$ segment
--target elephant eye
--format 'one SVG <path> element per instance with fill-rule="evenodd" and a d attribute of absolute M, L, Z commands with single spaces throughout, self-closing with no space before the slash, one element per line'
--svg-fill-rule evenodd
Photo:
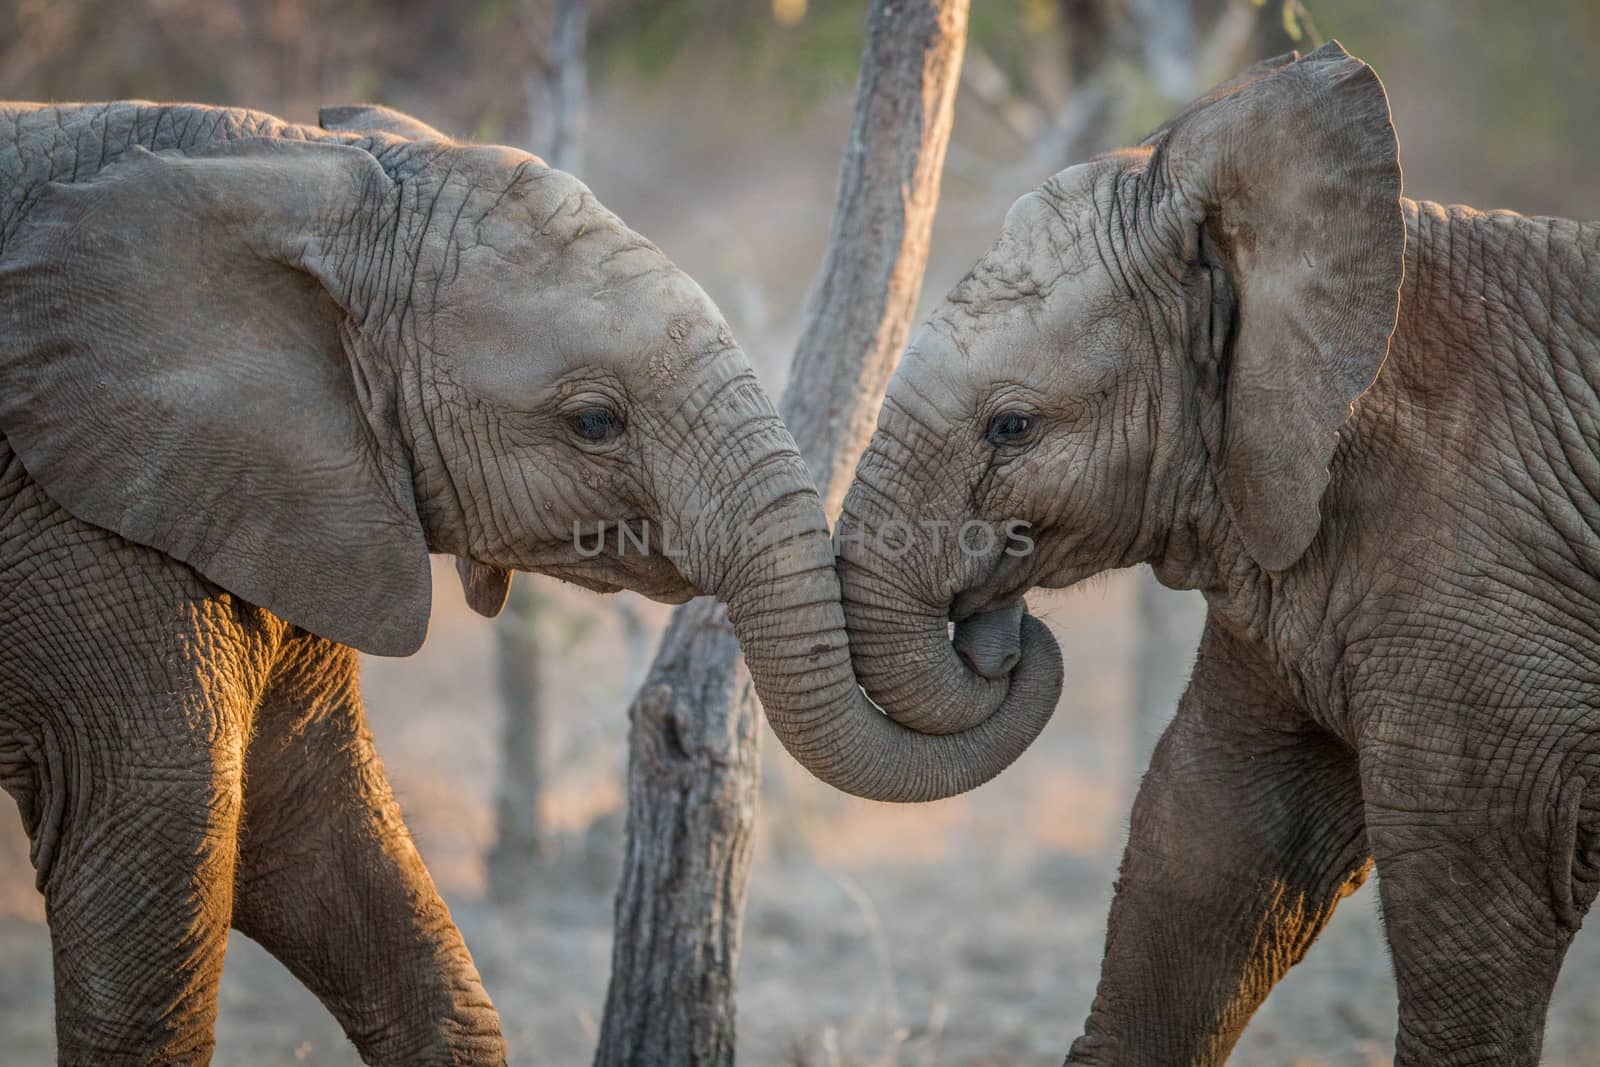
<path fill-rule="evenodd" d="M 1014 411 L 1004 411 L 994 416 L 991 420 L 985 436 L 988 441 L 993 444 L 1016 443 L 1026 436 L 1033 425 L 1033 421 L 1028 415 Z"/>
<path fill-rule="evenodd" d="M 570 417 L 570 423 L 573 430 L 579 437 L 592 442 L 602 442 L 611 440 L 620 435 L 624 427 L 622 417 L 608 408 L 592 407 L 580 410 Z"/>

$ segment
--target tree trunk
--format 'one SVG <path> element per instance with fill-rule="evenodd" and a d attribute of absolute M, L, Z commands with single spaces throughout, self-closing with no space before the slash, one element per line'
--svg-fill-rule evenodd
<path fill-rule="evenodd" d="M 495 622 L 496 681 L 502 713 L 500 735 L 501 770 L 496 800 L 496 836 L 486 859 L 487 890 L 491 901 L 502 906 L 524 900 L 534 871 L 547 855 L 539 808 L 543 785 L 542 657 L 537 628 L 538 598 L 531 575 L 519 575 L 514 579 L 504 612 Z"/>
<path fill-rule="evenodd" d="M 540 601 L 533 575 L 519 575 L 514 579 L 506 607 L 495 623 L 498 692 L 501 708 L 501 766 L 497 796 L 495 839 L 486 858 L 487 895 L 497 904 L 511 904 L 524 899 L 534 870 L 548 854 L 540 810 L 543 781 L 542 651 L 536 626 Z M 586 29 L 586 0 L 557 0 L 554 22 L 546 41 L 536 46 L 535 73 L 525 80 L 529 117 L 529 146 L 554 167 L 572 172 L 580 165 L 586 91 L 584 44 Z M 532 25 L 530 10 L 524 7 L 524 24 Z"/>
<path fill-rule="evenodd" d="M 596 1065 L 725 1065 L 735 1060 L 735 978 L 756 811 L 758 778 L 756 700 L 722 607 L 699 599 L 676 611 L 643 687 L 632 703 L 624 870 L 616 903 L 613 966 Z M 965 37 L 968 0 L 872 0 L 854 117 L 843 161 L 836 211 L 821 276 L 811 299 L 781 411 L 811 469 L 830 515 L 836 512 L 855 462 L 869 438 L 884 388 L 904 344 L 921 285 Z"/>
<path fill-rule="evenodd" d="M 587 78 L 585 52 L 587 29 L 587 0 L 555 0 L 553 18 L 538 69 L 525 80 L 525 94 L 528 106 L 529 142 L 551 167 L 579 175 L 582 167 L 582 135 L 587 109 Z"/>

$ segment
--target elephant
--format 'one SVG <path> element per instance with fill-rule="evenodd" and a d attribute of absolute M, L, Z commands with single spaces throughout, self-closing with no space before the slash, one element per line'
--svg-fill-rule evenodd
<path fill-rule="evenodd" d="M 989 689 L 1014 657 L 1022 598 L 1031 587 L 1062 588 L 1108 570 L 1148 563 L 1166 587 L 1202 592 L 1208 610 L 1191 677 L 1138 790 L 1110 913 L 1097 994 L 1068 1064 L 1164 1067 L 1223 1064 L 1250 1016 L 1374 866 L 1399 997 L 1397 1066 L 1536 1064 L 1550 993 L 1567 948 L 1600 884 L 1600 698 L 1600 225 L 1407 200 L 1387 95 L 1374 70 L 1335 43 L 1260 63 L 1213 90 L 1139 144 L 1063 170 L 1013 203 L 998 239 L 911 337 L 845 501 L 836 539 L 846 622 L 858 679 L 885 713 L 921 731 L 968 730 L 986 714 Z M 950 642 L 946 624 L 978 620 L 982 642 Z"/>
<path fill-rule="evenodd" d="M 854 680 L 827 520 L 806 466 L 710 297 L 571 177 L 514 148 L 457 143 L 411 117 L 372 105 L 325 109 L 317 128 L 238 108 L 128 103 L 0 106 L 0 784 L 19 804 L 52 936 L 59 1061 L 66 1064 L 202 1064 L 214 1049 L 217 988 L 230 927 L 259 942 L 322 1000 L 368 1064 L 502 1064 L 501 1026 L 461 937 L 412 844 L 365 725 L 356 654 L 408 655 L 425 639 L 432 553 L 457 557 L 467 601 L 485 615 L 500 610 L 513 570 L 547 574 L 602 592 L 625 588 L 671 603 L 704 593 L 723 601 L 771 725 L 804 766 L 842 789 L 888 800 L 921 800 L 973 787 L 1017 757 L 1052 714 L 1061 686 L 1059 651 L 1037 630 L 991 720 L 962 735 L 931 736 L 900 726 L 869 703 Z"/>

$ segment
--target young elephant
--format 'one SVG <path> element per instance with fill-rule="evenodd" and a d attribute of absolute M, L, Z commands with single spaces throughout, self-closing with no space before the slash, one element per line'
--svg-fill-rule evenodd
<path fill-rule="evenodd" d="M 678 602 L 700 592 L 724 599 L 774 728 L 805 765 L 841 788 L 891 799 L 921 799 L 971 787 L 1021 753 L 1055 706 L 1059 661 L 1042 652 L 992 723 L 959 737 L 920 736 L 875 713 L 854 682 L 825 518 L 804 464 L 710 300 L 656 249 L 599 206 L 581 183 L 514 149 L 453 144 L 413 119 L 372 108 L 326 112 L 327 132 L 240 110 L 131 104 L 0 107 L 0 554 L 0 784 L 19 801 L 53 934 L 59 1055 L 64 1064 L 202 1064 L 211 1058 L 217 987 L 229 924 L 264 944 L 324 1001 L 371 1064 L 500 1064 L 500 1026 L 459 935 L 409 840 L 362 718 L 355 651 L 409 654 L 426 633 L 430 551 L 456 555 L 473 606 L 498 611 L 514 568 Z"/>
<path fill-rule="evenodd" d="M 1139 792 L 1113 908 L 1098 998 L 1069 1063 L 1157 1067 L 1222 1064 L 1251 1014 L 1375 862 L 1401 1001 L 1397 1065 L 1535 1065 L 1549 993 L 1567 947 L 1600 883 L 1600 714 L 1600 226 L 1406 201 L 1384 89 L 1371 69 L 1333 45 L 1262 64 L 1213 92 L 1142 144 L 1062 172 L 1012 207 L 1001 237 L 910 344 L 848 498 L 839 539 L 846 615 L 858 677 L 880 706 L 903 722 L 964 727 L 976 717 L 948 694 L 982 687 L 1021 594 L 1146 561 L 1168 587 L 1203 590 L 1210 612 L 1192 679 Z M 923 537 L 896 562 L 871 532 L 889 520 L 989 528 L 960 546 Z M 946 640 L 946 619 L 981 620 L 991 648 L 960 662 Z M 1026 520 L 1033 551 L 1006 551 L 1005 520 Z"/>

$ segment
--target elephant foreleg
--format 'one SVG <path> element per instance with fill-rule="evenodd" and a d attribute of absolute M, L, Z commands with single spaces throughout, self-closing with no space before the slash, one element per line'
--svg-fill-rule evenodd
<path fill-rule="evenodd" d="M 1101 979 L 1085 1032 L 1069 1053 L 1068 1063 L 1129 1067 L 1210 1067 L 1223 1064 L 1251 1015 L 1292 965 L 1299 961 L 1342 897 L 1361 884 L 1368 867 L 1355 753 L 1269 697 L 1257 674 L 1244 667 L 1225 635 L 1209 624 L 1194 674 L 1173 721 L 1159 743 L 1135 804 L 1130 835 L 1110 916 Z"/>
<path fill-rule="evenodd" d="M 59 1063 L 68 1067 L 180 1067 L 211 1062 L 218 992 L 231 910 L 243 746 L 234 727 L 220 727 L 213 738 L 204 731 L 114 746 L 113 767 L 72 758 L 78 742 L 61 747 L 62 764 L 48 770 L 65 778 L 68 815 L 63 818 L 42 880 L 52 937 Z"/>
<path fill-rule="evenodd" d="M 367 731 L 358 692 L 355 652 L 315 638 L 292 650 L 260 709 L 250 749 L 234 925 L 280 959 L 333 1013 L 367 1063 L 411 1067 L 439 1064 L 497 1067 L 506 1061 L 500 1023 L 463 941 L 410 838 Z"/>

